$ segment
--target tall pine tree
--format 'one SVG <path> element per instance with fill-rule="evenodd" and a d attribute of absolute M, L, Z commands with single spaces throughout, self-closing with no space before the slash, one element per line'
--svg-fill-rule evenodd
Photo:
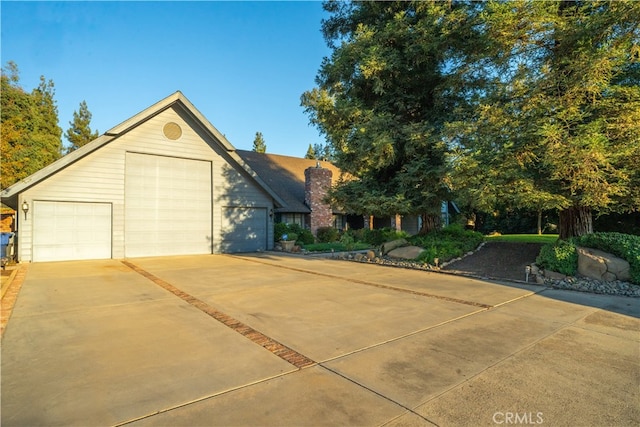
<path fill-rule="evenodd" d="M 91 130 L 90 125 L 92 115 L 87 106 L 86 102 L 84 100 L 80 103 L 79 110 L 73 112 L 73 120 L 69 122 L 70 126 L 65 133 L 65 137 L 71 143 L 67 148 L 67 153 L 71 152 L 85 145 L 98 137 L 99 133 Z"/>
<path fill-rule="evenodd" d="M 261 132 L 256 132 L 255 138 L 253 142 L 253 149 L 252 151 L 260 153 L 265 153 L 266 151 L 266 145 L 265 141 Z"/>
<path fill-rule="evenodd" d="M 316 152 L 312 144 L 309 144 L 309 146 L 304 158 L 307 159 L 316 159 Z"/>
<path fill-rule="evenodd" d="M 455 2 L 331 2 L 324 2 L 324 9 L 332 15 L 323 22 L 323 33 L 328 45 L 333 49 L 331 57 L 324 60 L 316 80 L 318 87 L 303 94 L 301 101 L 312 121 L 328 139 L 339 167 L 357 179 L 339 183 L 332 194 L 337 204 L 352 212 L 367 215 L 420 214 L 423 218 L 423 233 L 438 226 L 442 201 L 448 198 L 446 154 L 448 149 L 441 136 L 442 130 L 454 107 L 460 94 L 451 90 L 444 72 L 448 63 L 462 46 L 473 45 L 474 37 L 460 31 L 472 32 L 474 28 L 461 25 L 473 11 L 474 5 Z"/>

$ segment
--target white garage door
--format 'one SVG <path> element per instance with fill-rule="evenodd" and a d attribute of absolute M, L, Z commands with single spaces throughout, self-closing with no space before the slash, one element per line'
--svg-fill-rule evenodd
<path fill-rule="evenodd" d="M 239 252 L 253 252 L 266 250 L 267 238 L 267 208 L 224 207 L 222 214 L 222 252 L 228 253 Z"/>
<path fill-rule="evenodd" d="M 191 254 L 206 254 L 212 252 L 211 177 L 211 162 L 143 154 L 126 153 L 125 208 L 125 253 L 127 257 Z"/>
<path fill-rule="evenodd" d="M 111 258 L 112 216 L 112 207 L 110 203 L 53 202 L 49 201 L 34 201 L 33 216 L 34 223 L 33 236 L 33 261 L 54 261 Z"/>

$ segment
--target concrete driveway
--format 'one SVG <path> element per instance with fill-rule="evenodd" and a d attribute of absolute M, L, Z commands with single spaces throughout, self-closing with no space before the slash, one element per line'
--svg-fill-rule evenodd
<path fill-rule="evenodd" d="M 2 426 L 70 425 L 87 426 L 124 425 L 211 426 L 337 426 L 429 426 L 541 424 L 548 425 L 639 425 L 640 417 L 640 299 L 585 294 L 386 267 L 305 257 L 267 255 L 203 256 L 29 264 L 24 283 L 2 341 Z"/>

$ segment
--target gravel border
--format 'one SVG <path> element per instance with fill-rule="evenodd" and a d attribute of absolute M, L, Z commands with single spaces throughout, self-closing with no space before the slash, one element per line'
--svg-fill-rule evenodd
<path fill-rule="evenodd" d="M 640 298 L 640 286 L 631 283 L 620 281 L 604 281 L 583 277 L 567 277 L 560 280 L 548 278 L 544 278 L 544 285 L 556 289 L 569 290 L 599 294 L 622 296 L 629 297 Z"/>
<path fill-rule="evenodd" d="M 537 285 L 555 289 L 576 291 L 597 294 L 620 296 L 636 298 L 640 298 L 640 286 L 630 283 L 616 280 L 609 282 L 583 277 L 565 277 L 561 279 L 555 279 L 548 277 L 531 275 L 529 282 L 504 278 L 467 274 L 461 274 L 454 270 L 444 271 L 440 268 L 452 264 L 478 251 L 485 245 L 483 241 L 474 252 L 468 252 L 463 256 L 437 266 L 417 262 L 409 260 L 401 260 L 379 255 L 376 251 L 376 257 L 367 256 L 366 251 L 352 252 L 324 253 L 325 258 L 348 261 L 381 265 L 393 267 L 435 272 L 438 273 L 460 275 L 467 277 L 513 282 L 519 284 Z"/>

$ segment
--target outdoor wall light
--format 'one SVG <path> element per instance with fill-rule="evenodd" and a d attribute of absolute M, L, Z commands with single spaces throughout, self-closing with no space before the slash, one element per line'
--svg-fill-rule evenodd
<path fill-rule="evenodd" d="M 25 199 L 22 204 L 22 209 L 24 213 L 25 217 L 25 220 L 27 220 L 27 214 L 29 210 L 29 205 Z"/>

